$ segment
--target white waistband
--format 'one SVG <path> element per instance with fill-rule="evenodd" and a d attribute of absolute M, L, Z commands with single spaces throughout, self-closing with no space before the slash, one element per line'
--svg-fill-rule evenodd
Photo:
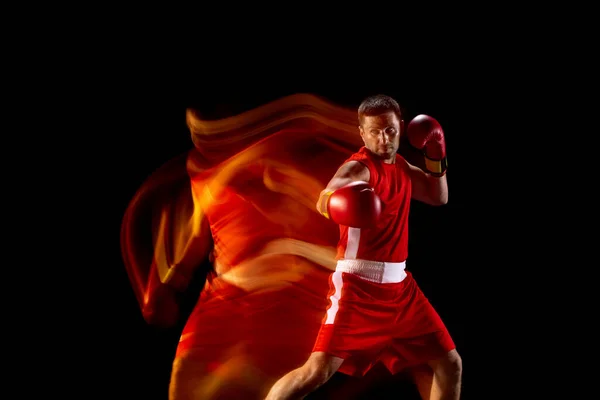
<path fill-rule="evenodd" d="M 338 272 L 344 272 L 356 275 L 362 279 L 378 283 L 397 283 L 403 281 L 407 275 L 405 269 L 406 261 L 398 263 L 373 261 L 356 259 L 343 259 L 337 261 L 336 270 Z"/>

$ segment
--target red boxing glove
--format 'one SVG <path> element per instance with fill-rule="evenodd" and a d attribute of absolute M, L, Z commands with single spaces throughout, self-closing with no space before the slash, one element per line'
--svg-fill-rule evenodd
<path fill-rule="evenodd" d="M 324 216 L 332 220 L 338 224 L 358 228 L 366 228 L 374 226 L 381 213 L 382 206 L 380 198 L 366 182 L 358 181 L 349 184 L 334 191 L 329 192 L 324 195 L 325 206 L 326 212 L 321 211 Z"/>
<path fill-rule="evenodd" d="M 440 177 L 444 175 L 447 169 L 446 150 L 444 135 L 441 125 L 433 118 L 427 115 L 422 114 L 417 116 L 408 124 L 407 131 L 407 137 L 411 145 L 416 148 L 423 151 L 425 158 L 425 164 L 426 168 L 432 175 Z"/>

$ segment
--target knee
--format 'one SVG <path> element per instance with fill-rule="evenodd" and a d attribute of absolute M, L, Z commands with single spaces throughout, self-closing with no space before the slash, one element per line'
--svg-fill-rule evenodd
<path fill-rule="evenodd" d="M 460 379 L 462 372 L 462 359 L 458 352 L 454 349 L 449 352 L 442 358 L 430 363 L 430 366 L 433 370 L 434 374 L 438 375 L 442 375 L 446 377 L 452 377 Z"/>
<path fill-rule="evenodd" d="M 443 363 L 448 375 L 454 376 L 460 378 L 462 375 L 462 359 L 460 355 L 455 348 L 449 352 L 447 354 Z"/>

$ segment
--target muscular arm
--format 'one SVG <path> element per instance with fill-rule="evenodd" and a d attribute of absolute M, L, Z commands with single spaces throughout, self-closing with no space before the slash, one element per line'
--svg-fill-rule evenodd
<path fill-rule="evenodd" d="M 437 206 L 447 204 L 448 200 L 448 189 L 446 176 L 436 177 L 426 173 L 421 169 L 407 162 L 412 182 L 412 198 L 430 205 Z"/>
<path fill-rule="evenodd" d="M 354 181 L 360 181 L 369 182 L 370 178 L 370 173 L 367 166 L 357 161 L 350 161 L 343 164 L 337 171 L 327 185 L 325 189 L 320 192 L 320 195 L 316 205 L 317 210 L 322 214 L 326 212 L 326 202 L 327 196 L 324 195 L 340 188 Z"/>

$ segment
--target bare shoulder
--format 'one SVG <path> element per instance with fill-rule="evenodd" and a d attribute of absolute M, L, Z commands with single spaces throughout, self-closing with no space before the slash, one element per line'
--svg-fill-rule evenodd
<path fill-rule="evenodd" d="M 353 160 L 345 163 L 341 165 L 336 174 L 336 176 L 342 178 L 346 178 L 357 181 L 362 181 L 369 182 L 370 177 L 370 173 L 368 167 L 364 164 L 359 161 Z"/>
<path fill-rule="evenodd" d="M 328 184 L 324 192 L 327 192 L 338 189 L 354 181 L 359 181 L 370 182 L 370 173 L 368 167 L 364 164 L 354 160 L 345 163 L 340 166 L 335 174 Z"/>

